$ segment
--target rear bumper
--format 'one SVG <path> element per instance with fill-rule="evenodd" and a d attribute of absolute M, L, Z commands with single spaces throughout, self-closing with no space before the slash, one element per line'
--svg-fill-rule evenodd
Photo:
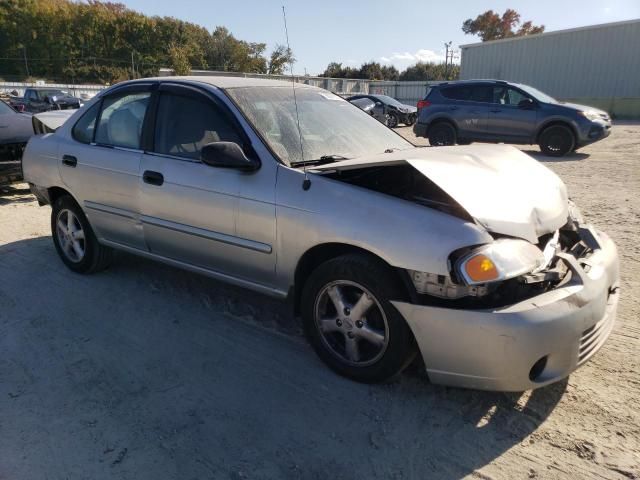
<path fill-rule="evenodd" d="M 618 282 L 619 273 L 617 250 L 613 242 L 604 234 L 598 234 L 599 247 L 589 258 L 577 260 L 567 255 L 564 260 L 572 274 L 571 280 L 563 286 L 517 304 L 492 310 L 457 310 L 393 302 L 413 331 L 432 382 L 460 387 L 502 391 L 521 391 L 539 387 L 561 380 L 590 359 L 606 341 L 613 327 L 619 297 Z"/>

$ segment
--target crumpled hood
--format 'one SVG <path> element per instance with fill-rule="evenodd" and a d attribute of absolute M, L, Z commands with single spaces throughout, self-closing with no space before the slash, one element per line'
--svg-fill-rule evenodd
<path fill-rule="evenodd" d="M 471 145 L 465 146 L 409 149 L 367 158 L 347 160 L 313 168 L 320 171 L 362 168 L 396 164 L 404 160 L 440 187 L 456 201 L 479 223 L 492 232 L 521 238 L 536 244 L 539 236 L 553 232 L 565 224 L 568 217 L 568 198 L 565 185 L 553 172 L 531 157 L 514 147 L 503 145 Z"/>

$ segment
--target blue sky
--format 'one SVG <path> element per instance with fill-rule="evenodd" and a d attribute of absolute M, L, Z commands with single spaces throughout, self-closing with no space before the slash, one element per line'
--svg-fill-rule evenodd
<path fill-rule="evenodd" d="M 355 66 L 371 60 L 392 64 L 401 69 L 420 60 L 440 60 L 444 58 L 444 42 L 453 41 L 454 46 L 479 41 L 476 37 L 463 34 L 461 27 L 463 21 L 489 9 L 502 13 L 507 8 L 513 8 L 521 14 L 522 19 L 545 25 L 548 31 L 616 21 L 640 18 L 640 0 L 549 0 L 507 1 L 447 0 L 443 1 L 373 0 L 364 1 L 344 0 L 295 1 L 291 0 L 183 0 L 177 1 L 141 0 L 118 0 L 131 8 L 149 15 L 171 16 L 202 25 L 211 30 L 219 25 L 225 26 L 238 38 L 249 41 L 266 42 L 270 50 L 277 43 L 285 43 L 281 6 L 286 6 L 291 46 L 298 60 L 294 67 L 295 73 L 320 74 L 329 62 L 336 61 Z"/>

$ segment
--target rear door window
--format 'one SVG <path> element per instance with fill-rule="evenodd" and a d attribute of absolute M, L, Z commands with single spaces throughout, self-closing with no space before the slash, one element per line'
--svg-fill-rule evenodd
<path fill-rule="evenodd" d="M 477 85 L 472 88 L 472 101 L 476 102 L 485 103 L 491 103 L 492 99 L 492 87 L 485 85 Z"/>
<path fill-rule="evenodd" d="M 443 96 L 448 99 L 460 100 L 465 101 L 471 100 L 472 90 L 470 86 L 457 86 L 453 87 L 448 87 L 441 90 Z"/>
<path fill-rule="evenodd" d="M 96 132 L 95 140 L 97 144 L 136 149 L 140 149 L 143 124 L 151 93 L 147 92 L 136 92 L 104 98 L 103 104 Z"/>

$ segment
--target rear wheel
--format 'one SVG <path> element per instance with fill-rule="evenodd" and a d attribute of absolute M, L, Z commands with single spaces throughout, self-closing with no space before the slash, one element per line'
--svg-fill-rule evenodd
<path fill-rule="evenodd" d="M 53 205 L 51 219 L 52 236 L 56 250 L 67 267 L 78 273 L 93 273 L 104 269 L 111 263 L 113 251 L 109 248 L 100 244 L 97 240 L 93 231 L 87 219 L 82 210 L 72 197 L 66 195 L 58 198 Z"/>
<path fill-rule="evenodd" d="M 402 317 L 391 303 L 391 299 L 403 298 L 402 286 L 393 281 L 393 273 L 383 264 L 374 258 L 358 254 L 349 254 L 328 261 L 316 269 L 305 284 L 302 299 L 302 316 L 307 337 L 321 359 L 337 373 L 358 381 L 367 382 L 385 381 L 399 374 L 413 359 L 417 351 L 411 331 Z"/>
<path fill-rule="evenodd" d="M 567 127 L 563 125 L 553 125 L 544 129 L 539 138 L 539 146 L 542 152 L 546 155 L 560 157 L 558 156 L 563 156 L 573 151 L 575 147 L 575 139 L 572 131 Z"/>
<path fill-rule="evenodd" d="M 430 145 L 435 146 L 449 146 L 455 144 L 457 138 L 455 128 L 449 123 L 442 122 L 436 124 L 429 128 L 428 135 Z"/>

